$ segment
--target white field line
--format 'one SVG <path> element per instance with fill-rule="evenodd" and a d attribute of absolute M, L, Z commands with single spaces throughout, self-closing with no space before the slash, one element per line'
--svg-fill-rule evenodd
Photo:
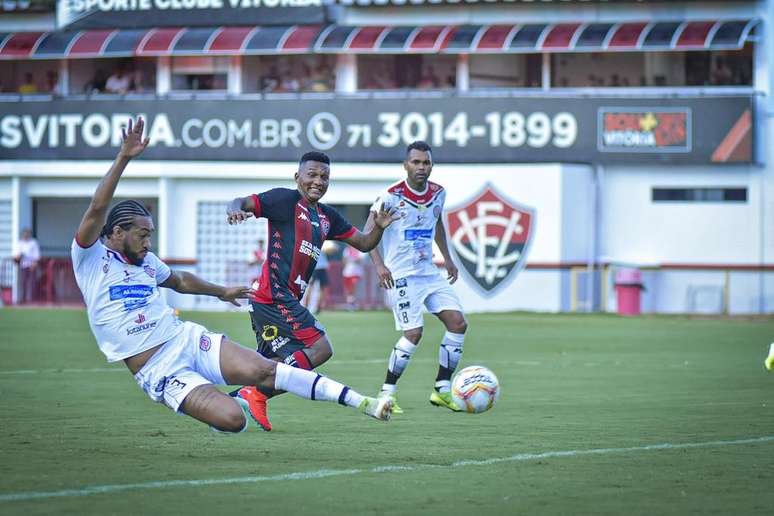
<path fill-rule="evenodd" d="M 755 438 L 711 441 L 692 443 L 667 443 L 630 447 L 585 449 L 560 451 L 550 451 L 539 453 L 522 453 L 504 457 L 479 460 L 464 460 L 445 465 L 418 464 L 396 465 L 386 465 L 363 469 L 342 469 L 336 470 L 326 469 L 273 475 L 207 479 L 161 481 L 140 483 L 99 485 L 80 488 L 55 491 L 36 491 L 0 494 L 0 502 L 24 501 L 55 498 L 68 498 L 129 491 L 139 491 L 180 487 L 197 487 L 201 486 L 252 483 L 271 481 L 296 481 L 341 476 L 351 476 L 384 473 L 409 472 L 431 469 L 449 469 L 473 466 L 484 466 L 501 463 L 520 462 L 544 459 L 632 453 L 654 451 L 720 447 L 738 445 L 767 443 L 774 442 L 774 435 Z"/>

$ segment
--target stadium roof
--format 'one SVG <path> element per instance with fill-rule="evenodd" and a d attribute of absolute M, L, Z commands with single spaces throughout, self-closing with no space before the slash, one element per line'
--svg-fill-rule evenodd
<path fill-rule="evenodd" d="M 129 29 L 107 29 L 75 31 L 0 33 L 0 59 L 53 59 L 57 58 L 180 55 L 216 55 L 312 53 L 505 53 L 646 51 L 738 49 L 753 38 L 757 20 L 722 20 L 718 21 L 697 21 L 598 23 L 436 26 L 374 26 L 360 27 L 339 25 Z"/>

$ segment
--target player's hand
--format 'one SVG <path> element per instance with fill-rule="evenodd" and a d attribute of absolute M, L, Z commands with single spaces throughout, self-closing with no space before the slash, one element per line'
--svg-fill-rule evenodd
<path fill-rule="evenodd" d="M 219 298 L 221 301 L 228 302 L 236 306 L 241 306 L 237 299 L 247 299 L 251 298 L 256 293 L 254 289 L 247 287 L 226 287 L 223 294 Z"/>
<path fill-rule="evenodd" d="M 394 281 L 392 277 L 391 272 L 385 265 L 381 265 L 376 267 L 377 275 L 379 279 L 379 285 L 386 289 L 390 289 L 394 287 Z"/>
<path fill-rule="evenodd" d="M 128 127 L 122 127 L 122 144 L 120 149 L 118 155 L 126 159 L 132 159 L 140 155 L 149 144 L 149 137 L 143 138 L 144 120 L 139 116 L 135 124 L 131 118 L 128 120 Z"/>
<path fill-rule="evenodd" d="M 450 284 L 454 284 L 457 281 L 459 272 L 455 264 L 450 260 L 445 260 L 445 267 L 447 271 L 447 278 Z"/>
<path fill-rule="evenodd" d="M 401 218 L 401 215 L 396 206 L 388 207 L 383 204 L 378 211 L 372 211 L 374 224 L 382 229 L 386 229 L 393 222 Z"/>
<path fill-rule="evenodd" d="M 230 225 L 240 224 L 254 215 L 252 213 L 237 209 L 238 210 L 227 209 L 227 220 Z"/>

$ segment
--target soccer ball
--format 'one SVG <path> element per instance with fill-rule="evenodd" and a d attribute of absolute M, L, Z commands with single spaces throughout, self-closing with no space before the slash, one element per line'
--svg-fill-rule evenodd
<path fill-rule="evenodd" d="M 451 389 L 452 399 L 460 408 L 469 413 L 479 413 L 487 411 L 495 404 L 499 397 L 499 381 L 493 372 L 484 366 L 468 366 L 457 373 L 453 380 Z"/>

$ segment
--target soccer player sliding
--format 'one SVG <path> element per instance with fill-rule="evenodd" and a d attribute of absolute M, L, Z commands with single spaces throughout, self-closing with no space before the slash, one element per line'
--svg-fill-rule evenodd
<path fill-rule="evenodd" d="M 307 399 L 333 402 L 352 407 L 376 419 L 389 420 L 392 409 L 392 403 L 363 396 L 343 384 L 306 370 L 270 360 L 196 323 L 179 320 L 160 294 L 160 286 L 185 294 L 210 295 L 232 304 L 256 294 L 248 287 L 226 287 L 208 282 L 191 273 L 172 270 L 151 251 L 151 237 L 155 228 L 150 214 L 142 204 L 133 200 L 120 201 L 109 209 L 116 187 L 127 164 L 142 153 L 149 144 L 148 138 L 143 138 L 144 121 L 140 118 L 122 131 L 122 144 L 114 162 L 99 184 L 77 230 L 71 249 L 73 270 L 86 304 L 89 323 L 100 349 L 110 362 L 123 361 L 140 386 L 152 400 L 163 403 L 175 412 L 186 414 L 205 423 L 215 430 L 226 432 L 241 432 L 247 428 L 249 407 L 245 401 L 231 397 L 217 389 L 215 385 L 255 385 L 262 389 L 287 391 Z M 383 226 L 389 225 L 392 215 L 382 210 L 377 217 Z M 366 243 L 375 245 L 382 232 L 378 230 L 369 237 L 362 237 Z"/>

